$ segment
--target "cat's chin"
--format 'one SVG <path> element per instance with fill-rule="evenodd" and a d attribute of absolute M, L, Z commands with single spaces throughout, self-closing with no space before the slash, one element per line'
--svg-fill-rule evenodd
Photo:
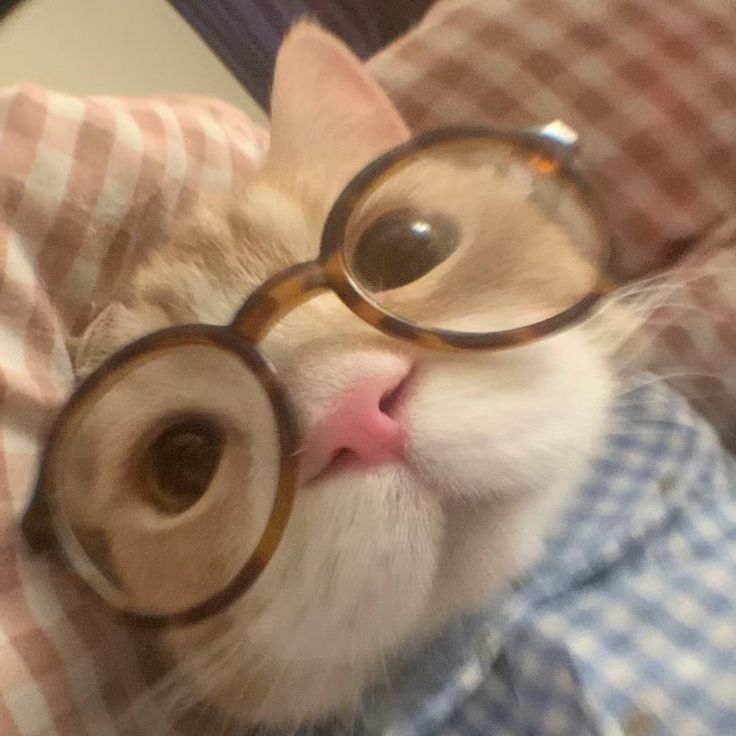
<path fill-rule="evenodd" d="M 310 722 L 350 709 L 383 668 L 383 660 L 432 635 L 453 617 L 487 602 L 498 589 L 537 558 L 547 527 L 576 486 L 604 431 L 613 388 L 610 375 L 584 344 L 569 336 L 530 354 L 537 359 L 529 370 L 519 356 L 510 366 L 503 386 L 490 386 L 488 361 L 445 362 L 425 371 L 402 416 L 410 443 L 405 460 L 370 469 L 348 462 L 338 465 L 300 491 L 281 547 L 255 586 L 228 613 L 223 632 L 203 639 L 220 651 L 239 653 L 224 660 L 218 671 L 193 669 L 188 675 L 198 693 L 238 721 L 276 725 Z M 174 648 L 184 656 L 193 646 L 184 636 Z M 555 369 L 567 352 L 566 370 Z M 449 396 L 456 411 L 447 412 Z M 560 426 L 561 415 L 571 419 Z"/>
<path fill-rule="evenodd" d="M 203 635 L 204 641 L 225 653 L 238 652 L 238 657 L 226 656 L 215 675 L 210 668 L 190 670 L 187 679 L 194 683 L 194 691 L 218 708 L 227 718 L 276 727 L 289 727 L 345 713 L 349 718 L 363 691 L 384 673 L 385 661 L 438 633 L 451 617 L 487 602 L 495 589 L 530 562 L 538 550 L 549 494 L 521 494 L 513 498 L 494 499 L 442 498 L 437 488 L 424 487 L 411 467 L 402 462 L 367 473 L 349 465 L 316 481 L 299 496 L 282 549 L 252 591 L 232 608 L 218 636 Z M 174 647 L 184 654 L 193 644 L 184 637 Z M 537 508 L 531 523 L 530 508 Z M 179 657 L 186 669 L 186 656 Z"/>

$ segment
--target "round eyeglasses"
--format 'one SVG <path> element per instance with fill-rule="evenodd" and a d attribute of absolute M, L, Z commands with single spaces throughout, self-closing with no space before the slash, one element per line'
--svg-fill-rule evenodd
<path fill-rule="evenodd" d="M 159 330 L 121 349 L 81 383 L 56 418 L 43 455 L 36 489 L 23 520 L 23 532 L 33 550 L 59 550 L 73 569 L 103 600 L 140 622 L 156 625 L 190 624 L 223 610 L 251 586 L 272 558 L 287 526 L 298 482 L 299 437 L 294 409 L 273 368 L 255 347 L 275 323 L 299 305 L 325 291 L 333 291 L 353 314 L 389 336 L 427 348 L 447 350 L 492 350 L 522 345 L 568 327 L 583 318 L 610 288 L 606 273 L 610 249 L 608 225 L 594 196 L 556 141 L 542 134 L 456 127 L 427 133 L 393 149 L 363 169 L 339 195 L 324 224 L 319 257 L 277 273 L 251 295 L 228 326 L 194 324 Z"/>

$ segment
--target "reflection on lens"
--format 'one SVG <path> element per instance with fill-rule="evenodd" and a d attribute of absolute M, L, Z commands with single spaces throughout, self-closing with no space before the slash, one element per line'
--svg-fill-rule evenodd
<path fill-rule="evenodd" d="M 595 286 L 600 274 L 606 245 L 602 222 L 582 188 L 572 179 L 561 175 L 556 161 L 503 138 L 479 137 L 437 143 L 398 161 L 361 194 L 347 222 L 343 246 L 344 259 L 353 282 L 364 295 L 395 316 L 426 329 L 443 329 L 461 332 L 484 333 L 524 327 L 559 314 L 586 297 Z"/>
<path fill-rule="evenodd" d="M 175 614 L 201 604 L 225 588 L 244 567 L 261 540 L 273 506 L 279 478 L 279 432 L 270 399 L 259 380 L 238 354 L 213 345 L 185 344 L 143 354 L 120 366 L 70 415 L 53 454 L 53 489 L 57 523 L 65 552 L 74 567 L 97 592 L 118 608 L 145 614 Z"/>

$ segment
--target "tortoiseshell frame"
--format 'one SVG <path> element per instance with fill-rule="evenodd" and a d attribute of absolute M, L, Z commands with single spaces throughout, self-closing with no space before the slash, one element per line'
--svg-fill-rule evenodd
<path fill-rule="evenodd" d="M 60 522 L 54 499 L 55 460 L 70 423 L 70 418 L 94 401 L 122 372 L 166 349 L 184 345 L 208 345 L 235 354 L 258 379 L 270 399 L 277 424 L 281 454 L 279 479 L 272 511 L 259 545 L 240 571 L 224 589 L 201 604 L 174 614 L 120 612 L 140 624 L 159 626 L 189 625 L 220 612 L 243 594 L 265 568 L 279 544 L 290 515 L 297 483 L 298 433 L 294 410 L 273 368 L 254 346 L 289 312 L 321 292 L 332 290 L 353 313 L 385 334 L 428 348 L 458 350 L 491 350 L 519 346 L 565 328 L 584 317 L 613 286 L 605 275 L 610 257 L 610 236 L 607 222 L 589 186 L 573 168 L 567 150 L 539 133 L 495 130 L 479 127 L 459 127 L 432 131 L 396 147 L 364 168 L 346 187 L 333 205 L 323 228 L 319 259 L 290 267 L 266 281 L 245 302 L 228 326 L 195 324 L 172 327 L 151 334 L 128 345 L 105 362 L 78 387 L 55 420 L 42 457 L 37 485 L 21 524 L 28 545 L 35 551 L 60 551 Z M 415 154 L 431 149 L 468 147 L 501 142 L 514 145 L 531 166 L 544 175 L 557 177 L 575 185 L 596 218 L 601 235 L 602 259 L 598 280 L 587 295 L 558 315 L 522 328 L 480 334 L 434 329 L 425 329 L 384 311 L 351 277 L 344 259 L 344 235 L 355 205 L 394 172 L 410 164 Z M 77 568 L 76 572 L 89 584 L 89 576 Z"/>

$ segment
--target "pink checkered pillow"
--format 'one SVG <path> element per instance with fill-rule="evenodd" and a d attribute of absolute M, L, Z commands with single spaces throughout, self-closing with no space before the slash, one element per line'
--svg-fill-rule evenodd
<path fill-rule="evenodd" d="M 617 262 L 622 274 L 640 273 L 674 257 L 718 217 L 736 211 L 736 4 L 727 0 L 611 0 L 605 2 L 532 0 L 441 0 L 418 27 L 370 61 L 369 66 L 397 104 L 408 123 L 416 130 L 465 121 L 521 128 L 560 118 L 581 132 L 581 163 L 590 171 L 609 208 L 618 242 Z"/>
<path fill-rule="evenodd" d="M 103 303 L 117 276 L 165 235 L 172 221 L 191 209 L 199 197 L 237 185 L 252 174 L 266 147 L 267 135 L 239 111 L 216 101 L 184 98 L 148 100 L 70 97 L 27 85 L 0 93 L 0 730 L 1 736 L 97 736 L 104 733 L 150 736 L 150 730 L 112 726 L 112 718 L 124 712 L 145 679 L 145 651 L 103 611 L 89 611 L 72 577 L 51 570 L 47 561 L 27 556 L 16 526 L 33 484 L 39 444 L 52 414 L 71 388 L 72 372 L 64 341 L 87 321 L 94 301 Z"/>

